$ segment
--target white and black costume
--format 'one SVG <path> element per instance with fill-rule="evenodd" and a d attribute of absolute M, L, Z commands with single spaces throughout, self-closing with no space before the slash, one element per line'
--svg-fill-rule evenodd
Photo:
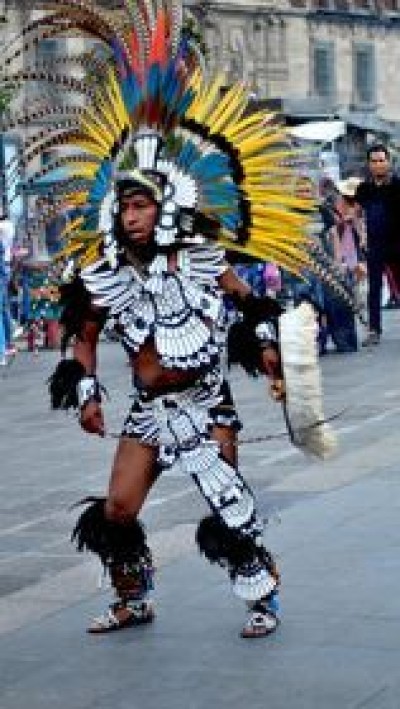
<path fill-rule="evenodd" d="M 209 436 L 214 425 L 238 429 L 239 424 L 222 368 L 226 335 L 219 281 L 225 269 L 224 249 L 273 262 L 297 274 L 314 266 L 307 234 L 308 213 L 312 202 L 295 196 L 296 161 L 284 128 L 271 116 L 251 108 L 249 91 L 242 83 L 227 88 L 224 76 L 208 77 L 195 35 L 185 23 L 177 0 L 124 0 L 115 15 L 87 0 L 65 0 L 59 13 L 52 6 L 24 29 L 24 48 L 34 47 L 51 32 L 51 37 L 83 35 L 98 40 L 92 52 L 65 58 L 69 69 L 63 74 L 61 63 L 24 72 L 24 81 L 39 80 L 63 87 L 62 105 L 46 110 L 39 101 L 26 115 L 5 118 L 4 130 L 31 121 L 40 125 L 42 115 L 55 122 L 45 132 L 31 133 L 21 154 L 27 185 L 47 175 L 52 201 L 30 228 L 39 231 L 61 213 L 66 217 L 65 246 L 58 258 L 66 260 L 65 274 L 76 276 L 62 286 L 64 345 L 70 337 L 80 338 L 84 321 L 107 321 L 133 359 L 143 345 L 152 342 L 160 364 L 167 370 L 193 372 L 189 386 L 149 391 L 138 379 L 134 401 L 121 434 L 158 447 L 160 467 L 179 461 L 210 505 L 212 515 L 200 524 L 196 540 L 208 558 L 227 567 L 236 593 L 253 604 L 262 600 L 265 612 L 278 583 L 278 574 L 262 540 L 262 527 L 256 514 L 253 495 L 237 470 L 230 465 Z M 123 525 L 106 519 L 103 500 L 90 500 L 73 533 L 79 549 L 87 548 L 98 554 L 110 571 L 120 601 L 140 609 L 151 584 L 151 557 L 141 525 L 134 519 Z M 127 258 L 126 243 L 116 227 L 122 184 L 139 183 L 159 206 L 153 241 L 145 257 Z M 236 304 L 243 314 L 242 331 L 229 336 L 231 361 L 240 361 L 252 373 L 259 367 L 260 345 L 276 337 L 276 319 L 281 310 L 268 299 L 260 302 L 251 297 Z M 101 388 L 95 376 L 78 361 L 64 359 L 53 375 L 50 388 L 54 408 L 84 407 L 88 402 L 101 400 Z M 11 42 L 6 61 L 5 80 L 18 84 L 22 76 L 12 66 L 20 57 Z M 37 170 L 37 157 L 46 152 L 45 166 Z M 173 268 L 167 268 L 170 253 L 177 259 Z M 109 624 L 117 623 L 111 608 Z M 76 93 L 80 100 L 67 101 Z"/>
<path fill-rule="evenodd" d="M 177 250 L 176 272 L 167 271 L 168 256 L 158 254 L 147 266 L 138 268 L 126 263 L 112 270 L 104 258 L 81 271 L 79 280 L 90 297 L 91 303 L 107 316 L 107 328 L 112 327 L 130 356 L 136 354 L 146 341 L 154 342 L 159 360 L 165 368 L 193 371 L 193 381 L 178 390 L 174 387 L 160 391 L 150 389 L 135 379 L 134 400 L 123 427 L 121 436 L 134 438 L 157 449 L 160 470 L 177 462 L 185 473 L 192 478 L 210 507 L 211 515 L 200 523 L 197 534 L 199 547 L 209 560 L 227 567 L 235 593 L 252 605 L 261 602 L 276 612 L 278 575 L 271 556 L 263 544 L 263 524 L 257 515 L 253 493 L 237 469 L 225 460 L 218 443 L 210 438 L 213 426 L 223 426 L 238 431 L 241 427 L 224 373 L 225 348 L 227 335 L 223 301 L 218 279 L 227 267 L 222 249 L 198 244 Z M 114 585 L 121 600 L 141 605 L 150 589 L 151 556 L 143 535 L 135 535 L 139 540 L 139 549 L 127 548 L 127 539 L 118 540 L 116 546 L 107 538 L 109 523 L 105 518 L 101 521 L 101 501 L 95 500 L 83 514 L 74 532 L 79 548 L 88 548 L 97 553 L 110 571 Z M 58 366 L 51 383 L 53 405 L 58 406 L 72 395 L 70 385 L 73 379 L 67 371 L 74 363 L 66 359 Z M 101 393 L 96 377 L 82 376 L 78 366 L 75 382 L 80 407 Z M 128 575 L 142 579 L 132 596 L 126 598 L 120 590 L 122 581 Z M 274 313 L 277 306 L 267 299 L 263 308 Z M 64 317 L 66 326 L 71 308 L 66 307 Z"/>

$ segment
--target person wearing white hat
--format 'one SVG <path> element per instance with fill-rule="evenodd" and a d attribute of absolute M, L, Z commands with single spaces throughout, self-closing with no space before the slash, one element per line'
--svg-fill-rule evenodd
<path fill-rule="evenodd" d="M 337 190 L 341 196 L 347 198 L 351 199 L 355 199 L 355 196 L 358 188 L 362 181 L 359 177 L 352 176 L 345 179 L 339 181 L 336 185 Z"/>
<path fill-rule="evenodd" d="M 334 226 L 330 229 L 329 234 L 334 260 L 341 271 L 344 279 L 349 290 L 353 291 L 360 272 L 360 246 L 362 239 L 362 224 L 359 218 L 357 206 L 355 202 L 355 193 L 361 181 L 358 177 L 351 177 L 337 182 L 336 187 L 339 194 L 336 207 L 336 220 Z M 344 353 L 357 351 L 358 345 L 354 313 L 349 306 L 340 299 L 331 295 L 326 300 L 326 311 L 329 331 L 338 352 Z"/>

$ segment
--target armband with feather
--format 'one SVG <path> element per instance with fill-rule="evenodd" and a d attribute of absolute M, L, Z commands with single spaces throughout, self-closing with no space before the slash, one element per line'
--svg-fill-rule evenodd
<path fill-rule="evenodd" d="M 87 375 L 85 368 L 77 359 L 63 359 L 58 365 L 48 381 L 51 404 L 53 409 L 61 409 L 65 410 L 82 408 L 91 400 L 101 402 L 101 392 L 102 388 L 97 379 L 94 375 Z"/>
<path fill-rule="evenodd" d="M 279 352 L 278 337 L 278 319 L 283 310 L 279 303 L 268 296 L 260 297 L 250 294 L 243 299 L 236 293 L 232 299 L 235 306 L 241 314 L 241 318 L 230 327 L 228 334 L 227 348 L 228 352 L 228 365 L 237 364 L 241 365 L 248 374 L 255 376 L 265 371 L 262 360 L 262 350 L 266 347 L 272 347 Z"/>

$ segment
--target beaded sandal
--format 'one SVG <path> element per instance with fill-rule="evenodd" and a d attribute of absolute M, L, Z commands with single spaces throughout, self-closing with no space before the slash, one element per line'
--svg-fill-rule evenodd
<path fill-rule="evenodd" d="M 247 621 L 241 632 L 241 638 L 253 638 L 264 637 L 274 632 L 277 627 L 279 622 L 276 616 L 270 612 L 263 612 L 252 610 Z"/>
<path fill-rule="evenodd" d="M 103 615 L 94 618 L 92 624 L 88 627 L 87 632 L 93 634 L 102 634 L 144 624 L 151 623 L 155 617 L 154 607 L 150 601 L 133 602 L 133 601 L 118 601 L 110 605 Z"/>

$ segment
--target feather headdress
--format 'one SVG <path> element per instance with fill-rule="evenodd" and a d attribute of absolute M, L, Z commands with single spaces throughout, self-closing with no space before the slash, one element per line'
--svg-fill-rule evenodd
<path fill-rule="evenodd" d="M 54 204 L 39 217 L 41 226 L 61 211 L 71 218 L 65 234 L 64 255 L 73 255 L 78 265 L 87 265 L 97 257 L 100 242 L 105 239 L 103 213 L 111 202 L 110 196 L 118 170 L 132 166 L 143 173 L 156 172 L 164 177 L 160 214 L 154 237 L 160 246 L 168 245 L 199 232 L 229 248 L 274 262 L 297 274 L 305 266 L 312 267 L 306 227 L 312 201 L 296 197 L 294 192 L 295 172 L 292 161 L 294 155 L 283 129 L 273 116 L 249 108 L 249 92 L 241 82 L 224 91 L 223 75 L 208 79 L 201 67 L 190 39 L 185 32 L 179 0 L 125 0 L 121 9 L 110 12 L 97 7 L 89 0 L 68 0 L 61 4 L 49 1 L 42 4 L 43 16 L 30 23 L 24 30 L 19 45 L 15 41 L 8 47 L 2 81 L 18 83 L 25 81 L 45 82 L 62 89 L 63 102 L 47 111 L 45 99 L 22 116 L 12 116 L 2 124 L 4 130 L 30 125 L 36 118 L 46 116 L 50 127 L 31 132 L 18 156 L 31 184 L 47 176 L 57 179 L 49 189 Z M 44 39 L 78 35 L 96 39 L 102 45 L 102 56 L 94 51 L 71 57 L 58 57 L 52 65 L 45 63 L 34 70 L 17 70 L 13 68 L 20 55 Z M 43 168 L 35 169 L 37 158 L 44 152 L 53 156 Z M 68 96 L 81 98 L 69 103 Z"/>

